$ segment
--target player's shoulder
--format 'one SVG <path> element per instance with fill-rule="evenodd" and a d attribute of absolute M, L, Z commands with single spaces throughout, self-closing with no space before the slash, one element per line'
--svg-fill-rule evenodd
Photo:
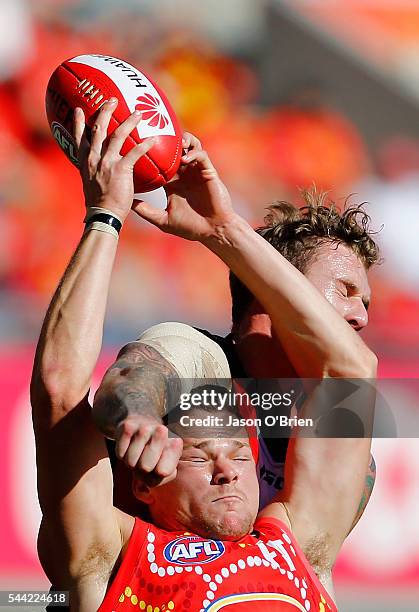
<path fill-rule="evenodd" d="M 141 333 L 136 341 L 152 347 L 156 350 L 175 367 L 179 375 L 184 378 L 205 378 L 226 379 L 231 377 L 230 368 L 225 353 L 209 332 L 204 332 L 182 322 L 170 321 L 153 325 Z"/>
<path fill-rule="evenodd" d="M 291 530 L 291 526 L 286 509 L 282 503 L 278 502 L 271 502 L 259 512 L 254 526 L 255 530 L 267 534 L 272 537 L 281 533 L 287 533 L 288 535 Z"/>

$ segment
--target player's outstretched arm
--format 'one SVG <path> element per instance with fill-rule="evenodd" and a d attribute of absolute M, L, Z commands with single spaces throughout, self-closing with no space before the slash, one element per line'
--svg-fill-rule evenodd
<path fill-rule="evenodd" d="M 329 575 L 344 540 L 354 525 L 354 516 L 358 517 L 361 509 L 359 501 L 364 494 L 366 470 L 375 471 L 370 452 L 374 413 L 376 367 L 372 362 L 368 379 L 326 379 L 316 386 L 308 397 L 301 411 L 300 417 L 313 420 L 313 426 L 302 426 L 289 442 L 285 467 L 285 487 L 260 515 L 278 517 L 288 524 L 315 570 L 322 577 Z"/>
<path fill-rule="evenodd" d="M 103 437 L 93 425 L 87 397 L 92 373 L 100 351 L 104 318 L 112 268 L 117 248 L 117 235 L 93 224 L 84 234 L 55 292 L 45 318 L 37 348 L 31 383 L 31 397 L 36 442 L 39 498 L 43 517 L 39 540 L 39 554 L 47 575 L 56 586 L 71 591 L 73 608 L 81 611 L 97 609 L 104 595 L 108 579 L 122 547 L 121 524 L 113 508 L 112 497 L 112 476 Z M 139 116 L 132 116 L 116 130 L 107 147 L 104 143 L 110 118 L 117 103 L 110 101 L 102 107 L 92 132 L 91 145 L 86 140 L 83 112 L 79 110 L 75 112 L 75 138 L 79 148 L 79 158 L 88 216 L 96 206 L 123 222 L 131 207 L 133 194 L 132 168 L 136 160 L 150 148 L 152 141 L 145 142 L 121 158 L 119 151 L 126 138 L 139 121 Z"/>
<path fill-rule="evenodd" d="M 358 335 L 315 288 L 310 281 L 259 235 L 233 210 L 229 193 L 219 177 L 206 152 L 195 148 L 183 156 L 178 180 L 167 186 L 170 194 L 168 208 L 164 211 L 139 203 L 133 207 L 137 213 L 164 231 L 187 239 L 199 241 L 221 258 L 249 289 L 270 315 L 276 333 L 298 375 L 303 378 L 330 376 L 367 376 L 372 358 L 369 350 Z"/>

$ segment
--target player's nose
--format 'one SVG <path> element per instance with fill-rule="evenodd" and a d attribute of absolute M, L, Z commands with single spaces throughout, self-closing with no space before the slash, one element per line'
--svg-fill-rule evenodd
<path fill-rule="evenodd" d="M 230 460 L 226 458 L 218 458 L 214 463 L 214 467 L 212 480 L 214 484 L 220 485 L 224 484 L 228 484 L 238 479 L 238 473 L 234 463 Z"/>
<path fill-rule="evenodd" d="M 351 308 L 346 314 L 345 318 L 350 325 L 357 331 L 360 331 L 367 326 L 368 322 L 368 314 L 366 309 L 363 303 L 356 301 Z"/>

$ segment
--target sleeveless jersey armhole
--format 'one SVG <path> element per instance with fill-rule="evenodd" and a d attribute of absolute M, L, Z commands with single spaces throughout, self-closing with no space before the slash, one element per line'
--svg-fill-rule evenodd
<path fill-rule="evenodd" d="M 292 532 L 283 521 L 274 517 L 265 516 L 260 519 L 257 519 L 253 529 L 259 533 L 263 532 L 266 536 L 272 534 L 272 539 L 281 535 L 281 531 L 287 535 L 301 560 L 314 585 L 323 597 L 333 612 L 338 612 L 335 602 L 322 584 L 309 563 L 308 562 L 305 555 Z"/>
<path fill-rule="evenodd" d="M 136 517 L 132 532 L 129 541 L 127 549 L 121 564 L 105 596 L 103 601 L 97 612 L 111 612 L 114 608 L 114 602 L 118 601 L 121 597 L 125 597 L 125 588 L 131 583 L 132 577 L 135 572 L 138 562 L 142 555 L 147 542 L 147 535 L 149 531 L 149 524 Z"/>

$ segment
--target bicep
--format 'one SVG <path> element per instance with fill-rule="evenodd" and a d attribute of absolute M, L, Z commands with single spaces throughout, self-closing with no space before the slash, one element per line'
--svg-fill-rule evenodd
<path fill-rule="evenodd" d="M 368 469 L 365 478 L 364 483 L 364 487 L 362 492 L 362 496 L 357 509 L 356 515 L 351 526 L 350 531 L 352 531 L 360 519 L 364 512 L 369 501 L 375 484 L 376 476 L 376 464 L 373 456 L 371 453 Z"/>
<path fill-rule="evenodd" d="M 36 428 L 38 483 L 39 498 L 43 517 L 39 540 L 40 557 L 48 574 L 54 571 L 54 580 L 68 581 L 76 578 L 96 564 L 106 567 L 111 558 L 118 556 L 121 546 L 121 537 L 112 499 L 113 491 L 112 474 L 105 444 L 102 436 L 93 425 L 87 398 L 67 414 L 52 428 Z"/>

